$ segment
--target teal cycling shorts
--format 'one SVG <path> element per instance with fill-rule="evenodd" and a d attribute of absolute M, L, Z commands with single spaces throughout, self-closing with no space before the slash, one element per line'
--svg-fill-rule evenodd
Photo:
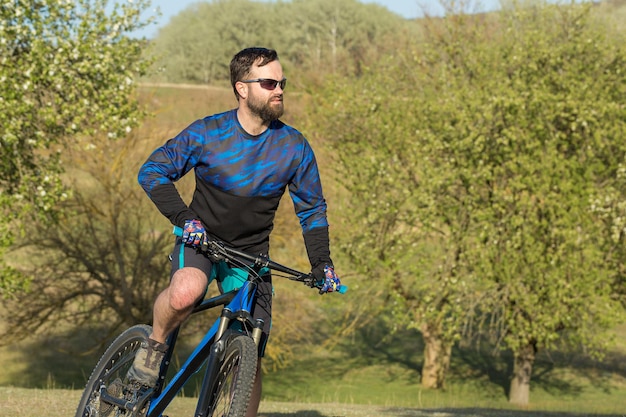
<path fill-rule="evenodd" d="M 209 285 L 214 279 L 221 293 L 224 293 L 240 287 L 243 282 L 247 279 L 248 275 L 245 270 L 238 268 L 231 268 L 224 262 L 213 263 L 205 256 L 194 248 L 182 244 L 181 239 L 176 239 L 176 243 L 172 254 L 172 262 L 171 277 L 179 269 L 185 267 L 194 267 L 200 269 L 207 275 Z M 257 282 L 257 291 L 256 302 L 251 313 L 254 319 L 261 319 L 264 323 L 259 351 L 259 356 L 263 356 L 266 344 L 269 337 L 271 326 L 271 311 L 273 291 L 270 272 L 266 269 L 266 273 L 262 274 L 262 281 Z"/>

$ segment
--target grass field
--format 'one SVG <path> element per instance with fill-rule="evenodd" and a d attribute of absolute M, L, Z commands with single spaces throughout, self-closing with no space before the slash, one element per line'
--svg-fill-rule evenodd
<path fill-rule="evenodd" d="M 341 416 L 452 417 L 536 417 L 597 416 L 626 417 L 626 325 L 616 329 L 617 345 L 602 361 L 594 361 L 576 353 L 541 353 L 534 367 L 531 388 L 531 406 L 526 410 L 513 409 L 506 401 L 510 360 L 505 356 L 495 357 L 471 348 L 455 349 L 446 391 L 423 390 L 419 384 L 422 344 L 416 331 L 388 337 L 382 327 L 372 326 L 375 330 L 357 332 L 331 349 L 298 347 L 297 355 L 281 369 L 268 371 L 264 380 L 264 397 L 261 408 L 261 417 L 337 417 Z M 56 417 L 73 415 L 82 387 L 99 354 L 77 356 L 86 338 L 85 334 L 76 334 L 72 338 L 60 333 L 43 339 L 26 340 L 0 349 L 0 417 L 50 416 Z M 231 90 L 224 88 L 181 88 L 149 86 L 141 89 L 142 100 L 150 105 L 158 114 L 141 128 L 150 134 L 150 143 L 160 143 L 172 136 L 194 119 L 235 106 Z M 169 413 L 170 417 L 191 415 L 194 405 L 194 398 L 179 398 Z M 295 259 L 290 242 L 275 246 L 277 259 Z M 292 226 L 276 226 L 294 230 L 301 247 L 301 238 L 291 211 Z M 297 119 L 300 103 L 286 103 L 296 111 L 285 116 Z M 277 285 L 277 312 L 281 313 L 281 297 L 284 290 Z M 136 149 L 145 158 L 147 149 Z M 193 397 L 193 389 L 186 395 Z"/>
<path fill-rule="evenodd" d="M 337 345 L 332 351 L 319 348 L 302 350 L 298 358 L 282 369 L 265 373 L 262 417 L 396 416 L 401 417 L 419 416 L 456 417 L 483 416 L 487 417 L 504 416 L 516 417 L 529 416 L 626 416 L 626 373 L 624 355 L 618 352 L 608 356 L 603 362 L 584 361 L 579 357 L 539 356 L 532 381 L 531 403 L 528 409 L 519 410 L 508 404 L 506 398 L 507 375 L 504 360 L 461 350 L 455 352 L 447 389 L 443 391 L 423 390 L 419 384 L 420 357 L 411 351 L 420 347 L 399 336 L 366 350 L 361 343 Z M 50 339 L 43 343 L 22 343 L 0 350 L 0 417 L 41 416 L 44 411 L 51 417 L 72 415 L 85 380 L 96 359 L 78 357 L 70 353 L 56 350 L 57 341 Z M 186 397 L 177 398 L 169 417 L 191 415 L 194 409 L 193 388 L 201 381 L 193 381 Z"/>
<path fill-rule="evenodd" d="M 585 417 L 600 416 L 598 414 L 579 412 L 555 412 L 469 407 L 465 408 L 411 408 L 391 406 L 364 405 L 331 403 L 300 403 L 262 402 L 259 413 L 259 417 L 285 417 L 289 416 L 300 417 Z M 58 390 L 41 390 L 0 387 L 0 417 L 63 417 L 73 416 L 80 396 L 80 391 Z M 193 414 L 195 403 L 193 398 L 178 398 L 173 404 L 172 408 L 167 410 L 168 417 L 189 416 Z M 624 417 L 625 414 L 618 413 L 613 415 L 603 414 L 602 417 Z"/>

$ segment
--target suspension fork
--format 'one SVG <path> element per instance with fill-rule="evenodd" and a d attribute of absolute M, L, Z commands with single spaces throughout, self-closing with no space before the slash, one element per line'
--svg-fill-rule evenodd
<path fill-rule="evenodd" d="M 249 324 L 252 326 L 252 337 L 255 343 L 258 347 L 260 341 L 263 324 L 263 320 L 257 320 L 253 322 L 250 312 L 252 309 L 257 288 L 256 284 L 247 280 L 229 305 L 224 307 L 220 316 L 219 323 L 207 362 L 207 367 L 202 384 L 198 403 L 194 417 L 205 417 L 207 411 L 212 400 L 212 395 L 221 364 L 223 362 L 228 340 L 223 337 L 233 321 L 239 320 L 244 328 Z"/>

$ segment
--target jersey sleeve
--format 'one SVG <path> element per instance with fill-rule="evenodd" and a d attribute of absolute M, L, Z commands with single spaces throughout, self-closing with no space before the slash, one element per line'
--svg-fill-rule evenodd
<path fill-rule="evenodd" d="M 162 214 L 168 218 L 172 224 L 183 227 L 185 220 L 198 218 L 196 213 L 187 206 L 181 197 L 174 184 L 178 180 L 195 167 L 199 160 L 202 150 L 204 137 L 203 130 L 203 121 L 198 120 L 153 152 L 139 170 L 138 179 L 140 185 Z"/>
<path fill-rule="evenodd" d="M 289 186 L 289 191 L 302 228 L 305 245 L 312 268 L 324 263 L 332 265 L 330 257 L 328 225 L 326 210 L 327 206 L 323 195 L 320 177 L 315 155 L 306 139 L 303 144 L 301 161 Z"/>

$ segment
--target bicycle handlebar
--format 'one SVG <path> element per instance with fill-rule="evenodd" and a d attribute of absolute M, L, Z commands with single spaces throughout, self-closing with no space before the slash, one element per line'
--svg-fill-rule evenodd
<path fill-rule="evenodd" d="M 290 275 L 286 277 L 292 280 L 302 282 L 308 286 L 320 289 L 324 287 L 325 281 L 317 281 L 313 275 L 309 273 L 304 273 L 270 260 L 266 255 L 253 256 L 248 254 L 226 246 L 220 241 L 211 240 L 199 247 L 199 250 L 216 260 L 226 259 L 231 261 L 244 260 L 252 263 L 254 267 L 262 268 L 264 267 Z M 342 294 L 349 290 L 347 286 L 343 285 L 338 282 L 335 286 L 335 291 Z M 174 225 L 173 234 L 179 237 L 183 237 L 183 228 Z"/>

